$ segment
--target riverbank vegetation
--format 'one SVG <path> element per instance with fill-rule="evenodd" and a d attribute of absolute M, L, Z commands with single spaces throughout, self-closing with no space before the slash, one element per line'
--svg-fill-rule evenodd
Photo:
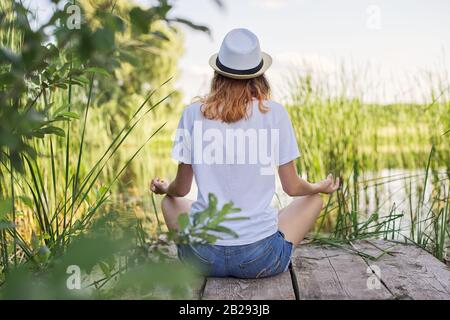
<path fill-rule="evenodd" d="M 177 234 L 168 232 L 163 222 L 157 199 L 148 192 L 148 183 L 153 176 L 173 177 L 176 167 L 170 159 L 171 137 L 183 107 L 181 93 L 173 88 L 178 71 L 177 63 L 183 52 L 183 37 L 180 24 L 207 34 L 209 28 L 171 15 L 172 6 L 166 1 L 160 0 L 150 7 L 143 8 L 126 1 L 54 1 L 54 13 L 44 22 L 19 1 L 0 0 L 0 297 L 5 298 L 180 298 L 192 296 L 189 284 L 198 280 L 193 272 L 174 261 L 173 240 L 186 241 L 189 234 L 211 241 L 208 230 L 223 230 L 219 226 L 228 214 L 237 211 L 230 205 L 217 209 L 214 203 L 201 217 L 208 223 L 204 229 L 190 223 L 184 215 L 181 219 L 182 231 Z M 356 95 L 349 96 L 344 89 L 341 94 L 327 94 L 327 83 L 313 81 L 311 74 L 300 74 L 292 79 L 288 79 L 290 98 L 286 105 L 294 125 L 302 155 L 297 162 L 298 171 L 309 180 L 321 180 L 328 172 L 343 177 L 343 188 L 326 200 L 326 206 L 310 239 L 336 244 L 357 239 L 375 237 L 412 242 L 426 249 L 442 260 L 447 259 L 449 245 L 450 107 L 447 78 L 436 88 L 430 85 L 429 103 L 369 104 Z M 72 12 L 67 8 L 74 4 L 82 11 L 80 28 L 68 28 Z M 81 273 L 81 290 L 77 290 L 77 266 Z"/>

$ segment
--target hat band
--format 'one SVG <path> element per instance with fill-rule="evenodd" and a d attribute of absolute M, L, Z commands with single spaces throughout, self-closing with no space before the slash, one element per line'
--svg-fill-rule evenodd
<path fill-rule="evenodd" d="M 250 75 L 255 73 L 261 70 L 263 66 L 264 63 L 263 58 L 261 61 L 258 66 L 257 66 L 253 68 L 244 70 L 234 69 L 227 67 L 221 63 L 218 57 L 217 56 L 216 63 L 217 67 L 222 71 L 228 73 L 239 75 Z"/>

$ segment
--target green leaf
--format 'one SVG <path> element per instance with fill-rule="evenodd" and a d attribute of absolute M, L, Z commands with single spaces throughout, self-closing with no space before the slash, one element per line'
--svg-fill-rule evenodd
<path fill-rule="evenodd" d="M 178 220 L 179 230 L 185 230 L 189 224 L 189 215 L 187 213 L 183 213 L 178 216 Z"/>
<path fill-rule="evenodd" d="M 76 77 L 75 79 L 71 79 L 85 84 L 89 84 L 90 82 L 90 81 L 87 77 L 81 76 Z"/>
<path fill-rule="evenodd" d="M 62 112 L 57 116 L 62 116 L 66 118 L 79 119 L 80 119 L 79 115 L 77 113 L 73 112 L 65 111 L 66 112 Z"/>
<path fill-rule="evenodd" d="M 39 248 L 37 254 L 40 262 L 46 262 L 48 259 L 51 253 L 50 249 L 46 246 L 44 245 Z"/>
<path fill-rule="evenodd" d="M 158 6 L 154 8 L 157 13 L 158 13 L 159 17 L 160 18 L 164 19 L 172 8 L 172 7 L 168 2 L 167 0 L 160 0 L 159 2 L 159 6 Z"/>
<path fill-rule="evenodd" d="M 96 192 L 96 199 L 98 200 L 102 198 L 108 190 L 108 187 L 104 186 L 101 186 Z"/>
<path fill-rule="evenodd" d="M 115 34 L 113 30 L 109 28 L 105 27 L 101 28 L 98 28 L 93 34 L 93 38 L 91 39 L 95 42 L 96 50 L 101 54 L 105 54 L 105 55 L 113 50 L 115 50 Z"/>
<path fill-rule="evenodd" d="M 147 10 L 142 10 L 144 9 L 138 7 L 134 7 L 129 13 L 131 23 L 133 32 L 146 34 L 148 33 L 150 29 L 150 25 L 155 16 L 155 15 L 152 9 Z"/>
<path fill-rule="evenodd" d="M 203 210 L 205 211 L 198 212 L 194 214 L 194 224 L 196 225 L 200 225 L 204 223 L 208 217 L 209 216 L 208 211 L 209 210 Z"/>
<path fill-rule="evenodd" d="M 32 199 L 28 197 L 24 196 L 19 196 L 18 198 L 21 200 L 23 204 L 24 204 L 31 209 L 33 209 L 34 208 Z"/>
<path fill-rule="evenodd" d="M 61 137 L 65 137 L 65 131 L 62 129 L 57 127 L 51 126 L 47 126 L 49 127 L 40 128 L 42 129 L 38 130 L 40 133 L 47 134 L 54 134 Z"/>
<path fill-rule="evenodd" d="M 111 275 L 110 269 L 108 264 L 103 261 L 100 261 L 98 264 L 104 275 L 109 278 Z"/>
<path fill-rule="evenodd" d="M 86 69 L 83 71 L 90 73 L 96 73 L 101 74 L 105 76 L 109 77 L 110 75 L 106 69 L 98 67 L 91 67 Z"/>
<path fill-rule="evenodd" d="M 125 50 L 119 50 L 120 59 L 123 61 L 127 62 L 134 66 L 138 66 L 140 62 L 140 60 L 132 53 L 128 52 Z"/>
<path fill-rule="evenodd" d="M 72 104 L 65 104 L 55 110 L 54 113 L 56 115 L 57 115 L 64 111 L 68 110 L 71 105 Z"/>
<path fill-rule="evenodd" d="M 241 209 L 239 208 L 234 208 L 232 202 L 229 202 L 225 204 L 224 205 L 220 211 L 219 211 L 218 215 L 219 217 L 223 217 L 228 214 L 232 213 L 236 213 L 241 211 Z"/>
<path fill-rule="evenodd" d="M 84 84 L 84 83 L 74 79 L 70 79 L 66 81 L 69 85 L 70 84 L 78 86 L 83 86 Z"/>
<path fill-rule="evenodd" d="M 62 89 L 67 89 L 67 85 L 63 83 L 57 83 L 55 84 L 54 85 L 54 86 Z"/>
<path fill-rule="evenodd" d="M 209 208 L 217 208 L 217 201 L 218 201 L 216 196 L 212 193 L 209 193 L 208 196 L 209 204 Z"/>
<path fill-rule="evenodd" d="M 236 221 L 243 220 L 247 220 L 250 218 L 248 217 L 233 217 L 229 218 L 225 218 L 221 221 Z"/>
<path fill-rule="evenodd" d="M 5 199 L 0 199 L 0 220 L 3 220 L 6 216 L 8 213 L 12 211 L 12 203 L 11 199 L 7 198 Z"/>
<path fill-rule="evenodd" d="M 209 35 L 211 35 L 211 31 L 210 30 L 207 26 L 201 25 L 196 24 L 188 20 L 181 18 L 176 18 L 172 20 L 171 20 L 188 26 L 189 27 L 197 31 L 199 31 L 207 33 Z"/>
<path fill-rule="evenodd" d="M 3 73 L 1 74 L 0 75 L 0 85 L 9 85 L 13 83 L 15 79 L 13 75 L 14 74 L 8 73 Z"/>
<path fill-rule="evenodd" d="M 170 39 L 164 32 L 158 31 L 154 31 L 149 33 L 160 39 L 165 41 L 169 41 Z"/>
<path fill-rule="evenodd" d="M 209 234 L 205 233 L 207 234 L 201 234 L 196 236 L 204 240 L 208 243 L 213 244 L 211 243 L 215 243 L 218 238 L 219 237 L 217 237 L 213 235 Z"/>
<path fill-rule="evenodd" d="M 228 234 L 234 236 L 236 239 L 238 236 L 238 234 L 232 230 L 226 227 L 218 225 L 218 226 L 211 227 L 210 230 L 215 231 L 222 233 Z"/>

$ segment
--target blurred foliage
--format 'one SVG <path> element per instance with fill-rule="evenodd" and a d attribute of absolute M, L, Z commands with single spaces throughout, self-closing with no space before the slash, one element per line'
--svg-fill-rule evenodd
<path fill-rule="evenodd" d="M 387 168 L 420 169 L 425 167 L 430 149 L 433 144 L 436 148 L 436 165 L 445 169 L 449 168 L 450 140 L 444 134 L 450 125 L 450 101 L 443 95 L 436 101 L 430 93 L 432 103 L 428 106 L 417 103 L 394 103 L 385 105 L 377 103 L 366 103 L 364 97 L 367 91 L 355 89 L 352 97 L 348 92 L 348 86 L 363 86 L 364 80 L 345 71 L 345 65 L 342 65 L 338 81 L 319 70 L 309 71 L 286 78 L 290 101 L 286 104 L 296 135 L 302 155 L 297 162 L 299 172 L 312 180 L 317 180 L 331 172 L 338 176 L 348 177 L 356 170 L 362 175 L 369 172 L 376 172 Z M 447 81 L 435 81 L 444 93 L 448 91 Z M 430 83 L 430 91 L 434 87 Z"/>
<path fill-rule="evenodd" d="M 177 27 L 166 23 L 170 19 L 166 16 L 171 8 L 168 4 L 162 1 L 158 7 L 152 7 L 147 10 L 137 7 L 133 7 L 130 2 L 122 1 L 117 1 L 113 10 L 122 26 L 122 32 L 116 36 L 114 50 L 108 53 L 107 58 L 102 61 L 105 68 L 117 64 L 112 73 L 115 81 L 103 81 L 98 83 L 98 89 L 101 94 L 96 100 L 99 105 L 109 101 L 115 102 L 110 105 L 113 109 L 108 108 L 108 112 L 125 115 L 130 111 L 129 96 L 134 95 L 145 96 L 149 90 L 158 86 L 177 72 L 177 62 L 183 52 L 182 43 L 182 36 Z M 83 0 L 79 2 L 85 11 L 85 15 L 88 22 L 94 28 L 102 23 L 106 9 L 111 5 L 111 1 L 106 0 L 96 1 Z M 180 94 L 176 92 L 169 98 L 173 101 L 168 105 L 173 109 L 180 101 Z M 172 89 L 168 87 L 159 92 L 157 96 L 162 97 L 168 94 Z"/>
<path fill-rule="evenodd" d="M 32 260 L 10 272 L 6 282 L 0 289 L 0 298 L 5 299 L 90 299 L 133 298 L 146 299 L 169 298 L 193 298 L 192 286 L 201 281 L 199 271 L 178 261 L 174 252 L 173 243 L 185 244 L 192 243 L 197 239 L 213 240 L 221 237 L 217 233 L 213 236 L 210 232 L 233 233 L 226 229 L 218 229 L 221 222 L 232 219 L 228 215 L 240 211 L 227 202 L 219 211 L 215 195 L 209 194 L 211 201 L 208 209 L 198 215 L 203 217 L 194 224 L 183 223 L 179 231 L 160 232 L 159 237 L 150 237 L 139 222 L 121 219 L 116 212 L 109 212 L 94 221 L 90 228 L 86 229 L 68 246 L 64 255 L 55 254 L 47 247 L 41 246 Z M 72 274 L 70 270 L 71 265 L 80 269 L 80 288 L 70 287 Z M 188 217 L 184 213 L 181 217 Z"/>
<path fill-rule="evenodd" d="M 176 25 L 182 24 L 209 34 L 207 27 L 173 16 L 171 10 L 176 1 L 152 1 L 146 8 L 126 0 L 73 1 L 48 0 L 53 12 L 47 21 L 38 20 L 33 6 L 21 1 L 0 0 L 0 277 L 3 298 L 51 298 L 99 297 L 103 294 L 112 295 L 114 290 L 100 293 L 89 289 L 102 287 L 113 278 L 117 281 L 116 291 L 127 291 L 132 286 L 146 285 L 136 297 L 159 297 L 150 290 L 158 281 L 169 288 L 169 296 L 176 296 L 180 282 L 187 273 L 167 261 L 169 241 L 181 240 L 180 236 L 164 233 L 158 225 L 159 234 L 149 234 L 138 219 L 121 219 L 133 225 L 122 225 L 119 215 L 108 213 L 107 218 L 101 218 L 116 183 L 124 185 L 137 174 L 131 164 L 145 146 L 162 128 L 169 112 L 180 107 L 181 96 L 168 81 L 177 74 L 177 62 L 182 53 L 182 36 Z M 68 264 L 77 264 L 94 282 L 84 290 L 69 293 L 63 281 Z M 81 11 L 80 27 L 71 28 L 74 3 Z M 161 274 L 169 268 L 175 268 L 165 284 Z M 216 228 L 224 216 L 210 222 Z M 160 243 L 159 235 L 170 239 Z M 95 274 L 101 274 L 103 279 L 97 282 Z M 156 107 L 166 109 L 155 113 Z M 195 229 L 186 233 L 192 235 Z"/>
<path fill-rule="evenodd" d="M 5 107 L 0 109 L 1 128 L 0 155 L 3 159 L 9 157 L 16 169 L 22 170 L 21 152 L 31 157 L 37 156 L 30 139 L 41 138 L 46 134 L 63 134 L 62 130 L 58 130 L 58 120 L 49 113 L 50 105 L 40 109 L 37 100 L 59 89 L 71 91 L 71 86 L 82 86 L 88 84 L 93 72 L 113 75 L 114 80 L 95 82 L 102 97 L 97 98 L 99 103 L 114 100 L 116 108 L 108 111 L 124 115 L 128 114 L 130 106 L 126 101 L 131 94 L 145 95 L 148 91 L 175 74 L 176 62 L 182 52 L 180 45 L 181 41 L 172 22 L 181 22 L 199 30 L 207 31 L 207 28 L 190 22 L 167 16 L 172 7 L 166 1 L 160 0 L 156 6 L 145 9 L 135 6 L 126 1 L 89 1 L 85 0 L 75 3 L 81 7 L 82 20 L 80 29 L 71 29 L 66 26 L 67 14 L 65 10 L 70 3 L 60 10 L 62 1 L 55 1 L 55 11 L 48 22 L 42 24 L 36 30 L 30 27 L 36 16 L 19 1 L 12 2 L 3 0 L 1 6 L 0 36 L 2 43 L 0 50 L 0 104 Z M 179 94 L 170 96 L 176 105 L 179 101 Z M 167 92 L 160 92 L 161 96 L 165 96 Z"/>
<path fill-rule="evenodd" d="M 231 235 L 236 238 L 239 236 L 232 230 L 220 224 L 223 222 L 228 221 L 243 220 L 248 218 L 243 217 L 229 216 L 231 214 L 237 213 L 241 211 L 239 208 L 234 208 L 232 202 L 226 203 L 219 212 L 217 209 L 218 198 L 213 194 L 211 192 L 208 196 L 208 206 L 205 210 L 194 213 L 191 220 L 189 215 L 186 213 L 181 214 L 178 218 L 179 232 L 172 234 L 173 232 L 169 231 L 169 238 L 174 240 L 178 243 L 197 243 L 199 244 L 214 243 L 220 238 L 223 233 Z"/>

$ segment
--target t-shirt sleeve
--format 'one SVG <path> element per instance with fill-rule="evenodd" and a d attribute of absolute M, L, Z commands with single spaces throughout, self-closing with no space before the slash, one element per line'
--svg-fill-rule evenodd
<path fill-rule="evenodd" d="M 277 128 L 279 132 L 278 147 L 278 161 L 275 161 L 278 166 L 285 164 L 299 157 L 300 153 L 291 120 L 287 111 L 282 106 L 278 123 Z"/>
<path fill-rule="evenodd" d="M 177 161 L 183 163 L 188 164 L 192 164 L 191 158 L 192 150 L 192 143 L 191 134 L 192 128 L 191 121 L 189 116 L 188 109 L 185 109 L 182 115 L 175 133 L 172 150 L 172 158 Z"/>

